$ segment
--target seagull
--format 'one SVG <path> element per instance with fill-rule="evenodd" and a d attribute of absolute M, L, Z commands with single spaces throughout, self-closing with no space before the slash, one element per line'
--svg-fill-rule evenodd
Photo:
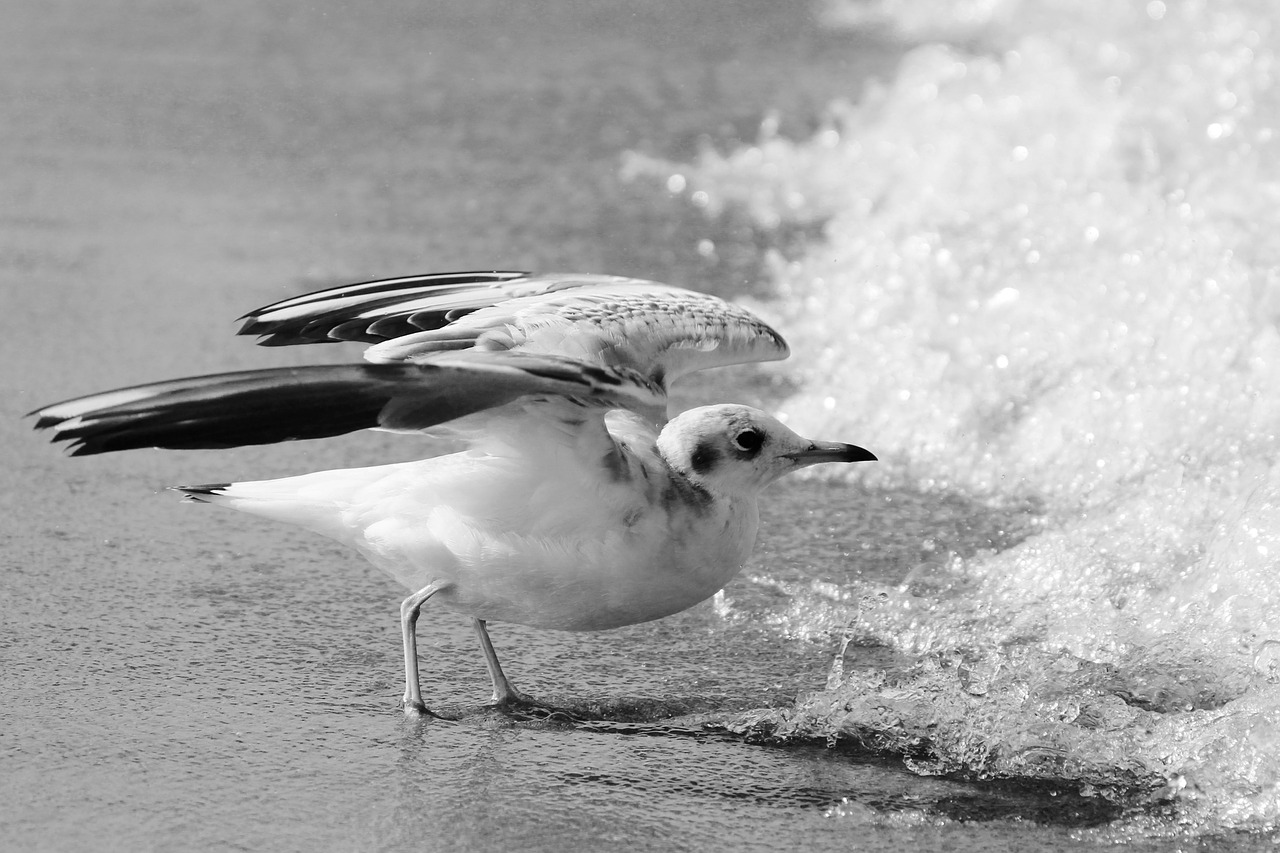
<path fill-rule="evenodd" d="M 218 448 L 320 438 L 366 429 L 447 436 L 461 441 L 466 449 L 409 462 L 324 471 L 270 480 L 171 487 L 188 498 L 311 529 L 351 547 L 411 591 L 400 607 L 405 669 L 404 711 L 425 716 L 415 632 L 420 610 L 428 600 L 468 617 L 483 649 L 496 707 L 540 707 L 506 678 L 485 626 L 492 620 L 574 632 L 603 630 L 654 620 L 685 610 L 717 593 L 740 571 L 753 550 L 759 519 L 757 496 L 780 476 L 817 463 L 875 461 L 873 453 L 855 445 L 802 438 L 774 417 L 747 405 L 725 404 L 692 408 L 668 420 L 667 387 L 686 373 L 722 365 L 783 359 L 790 353 L 783 337 L 749 311 L 713 296 L 655 282 L 615 276 L 488 271 L 410 276 L 335 287 L 279 301 L 244 315 L 241 331 L 269 346 L 347 342 L 369 343 L 362 363 L 261 369 L 158 382 L 85 396 L 37 409 L 34 422 L 77 456 L 149 447 L 177 449 Z"/>

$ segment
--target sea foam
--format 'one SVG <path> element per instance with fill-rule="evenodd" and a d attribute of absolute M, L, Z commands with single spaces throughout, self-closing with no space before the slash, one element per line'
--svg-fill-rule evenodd
<path fill-rule="evenodd" d="M 677 165 L 633 158 L 627 169 L 669 178 L 712 214 L 732 205 L 763 225 L 820 224 L 822 235 L 797 257 L 773 263 L 778 299 L 768 307 L 788 331 L 801 388 L 779 411 L 807 434 L 855 436 L 883 460 L 856 473 L 866 487 L 960 494 L 995 506 L 1032 501 L 1044 514 L 1036 533 L 1002 552 L 940 558 L 924 568 L 935 584 L 851 582 L 853 640 L 893 646 L 919 662 L 902 673 L 847 675 L 783 716 L 745 721 L 786 735 L 854 737 L 904 755 L 919 772 L 1056 779 L 1090 793 L 1166 809 L 1170 817 L 1133 819 L 1140 834 L 1274 828 L 1280 818 L 1280 244 L 1279 6 L 1269 2 L 930 2 L 827 3 L 830 25 L 871 29 L 911 45 L 892 77 L 834 106 L 814 137 L 797 142 L 765 134 L 755 145 Z"/>

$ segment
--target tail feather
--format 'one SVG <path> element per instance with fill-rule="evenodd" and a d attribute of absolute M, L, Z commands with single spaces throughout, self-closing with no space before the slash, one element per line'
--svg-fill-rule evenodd
<path fill-rule="evenodd" d="M 182 485 L 167 487 L 171 490 L 183 493 L 184 500 L 192 502 L 209 503 L 214 502 L 210 499 L 221 494 L 234 484 L 228 483 L 220 483 L 218 484 L 192 485 Z"/>
<path fill-rule="evenodd" d="M 362 527 L 348 522 L 347 513 L 353 497 L 372 484 L 403 469 L 407 463 L 394 464 L 362 468 L 330 470 L 270 480 L 172 486 L 171 490 L 182 493 L 187 501 L 211 504 L 257 516 L 303 527 L 355 546 Z"/>

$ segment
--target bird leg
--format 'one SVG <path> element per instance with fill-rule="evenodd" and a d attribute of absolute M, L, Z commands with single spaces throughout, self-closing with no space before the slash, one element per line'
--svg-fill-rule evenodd
<path fill-rule="evenodd" d="M 426 708 L 421 698 L 416 641 L 416 624 L 422 605 L 434 594 L 447 586 L 447 582 L 435 581 L 402 601 L 401 608 L 401 623 L 405 662 L 405 672 L 406 684 L 403 703 L 406 716 L 416 716 L 430 713 Z"/>
<path fill-rule="evenodd" d="M 472 623 L 485 655 L 486 663 L 493 687 L 492 705 L 503 707 L 518 706 L 531 707 L 542 707 L 540 703 L 517 690 L 506 677 L 502 669 L 486 629 L 486 621 L 474 617 Z"/>

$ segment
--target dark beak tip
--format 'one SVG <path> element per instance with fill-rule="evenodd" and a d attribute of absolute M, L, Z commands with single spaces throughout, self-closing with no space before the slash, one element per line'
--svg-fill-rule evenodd
<path fill-rule="evenodd" d="M 861 447 L 850 445 L 848 460 L 850 462 L 870 462 L 879 461 L 877 456 L 872 452 Z"/>
<path fill-rule="evenodd" d="M 856 445 L 833 442 L 821 443 L 813 442 L 807 450 L 784 454 L 803 465 L 809 465 L 821 463 L 842 462 L 848 463 L 878 461 L 878 457 L 866 449 Z"/>

